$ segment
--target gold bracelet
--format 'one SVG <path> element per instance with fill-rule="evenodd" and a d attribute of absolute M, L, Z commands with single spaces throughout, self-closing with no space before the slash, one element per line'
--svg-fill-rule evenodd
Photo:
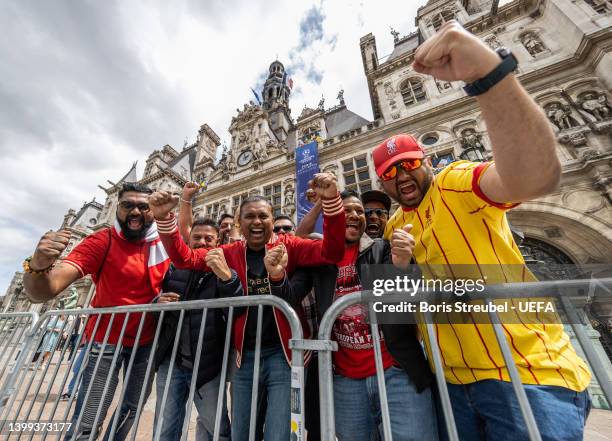
<path fill-rule="evenodd" d="M 32 256 L 28 256 L 24 261 L 22 265 L 24 272 L 29 273 L 35 275 L 48 274 L 52 269 L 55 265 L 55 261 L 49 266 L 48 267 L 41 270 L 35 270 L 31 268 L 30 263 L 32 259 Z"/>

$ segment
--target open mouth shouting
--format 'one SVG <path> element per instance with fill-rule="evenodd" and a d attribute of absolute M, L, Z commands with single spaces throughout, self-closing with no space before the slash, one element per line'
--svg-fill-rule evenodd
<path fill-rule="evenodd" d="M 259 240 L 263 240 L 265 235 L 265 229 L 262 227 L 253 227 L 249 229 L 249 234 L 251 239 Z"/>
<path fill-rule="evenodd" d="M 419 189 L 417 184 L 414 180 L 411 180 L 398 184 L 398 192 L 403 200 L 410 200 L 414 199 L 418 197 Z"/>
<path fill-rule="evenodd" d="M 360 221 L 348 220 L 345 225 L 346 225 L 345 233 L 346 239 L 352 242 L 359 240 L 359 239 L 363 233 L 364 227 L 364 223 Z"/>
<path fill-rule="evenodd" d="M 380 222 L 370 222 L 372 223 L 368 223 L 366 227 L 366 232 L 368 235 L 380 233 L 379 232 L 381 226 Z"/>
<path fill-rule="evenodd" d="M 134 230 L 135 231 L 139 230 L 143 227 L 144 223 L 144 219 L 143 216 L 130 216 L 127 221 L 127 225 L 130 230 Z"/>

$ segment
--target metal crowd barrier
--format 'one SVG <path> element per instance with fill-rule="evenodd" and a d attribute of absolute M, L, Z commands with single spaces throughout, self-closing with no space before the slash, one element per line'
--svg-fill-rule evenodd
<path fill-rule="evenodd" d="M 326 312 L 319 325 L 318 341 L 311 342 L 308 346 L 318 351 L 319 369 L 319 385 L 320 397 L 326 397 L 320 401 L 320 419 L 322 439 L 326 441 L 335 441 L 335 426 L 332 360 L 332 351 L 337 350 L 337 343 L 331 339 L 333 325 L 337 318 L 347 307 L 358 304 L 368 305 L 371 331 L 373 337 L 376 371 L 382 417 L 384 441 L 392 441 L 391 427 L 388 407 L 377 317 L 373 312 L 372 303 L 379 302 L 386 304 L 401 302 L 417 302 L 423 299 L 406 293 L 386 293 L 382 296 L 374 296 L 371 291 L 362 291 L 343 296 L 334 302 Z M 578 317 L 575 309 L 563 292 L 571 290 L 571 296 L 576 297 L 575 290 L 590 287 L 591 280 L 562 280 L 556 281 L 485 285 L 484 291 L 477 296 L 490 304 L 496 299 L 554 297 L 559 299 L 594 374 L 603 391 L 608 403 L 612 403 L 612 381 L 596 353 Z M 507 368 L 531 441 L 541 441 L 541 437 L 508 343 L 497 313 L 493 311 L 488 313 L 493 329 Z M 433 362 L 446 429 L 450 440 L 455 441 L 459 440 L 445 378 L 441 356 L 431 315 L 427 312 L 423 314 L 426 324 L 428 341 L 432 350 Z M 597 279 L 596 283 L 607 288 L 612 288 L 612 278 Z"/>
<path fill-rule="evenodd" d="M 90 383 L 83 402 L 88 403 L 89 396 L 100 391 L 92 391 L 94 379 L 98 379 L 102 355 L 109 344 L 109 334 L 115 320 L 124 317 L 119 336 L 96 411 L 89 440 L 96 440 L 96 427 L 103 423 L 106 430 L 109 426 L 111 441 L 118 428 L 119 409 L 125 398 L 126 387 L 129 383 L 146 316 L 155 314 L 157 322 L 151 348 L 157 348 L 164 315 L 172 311 L 179 311 L 179 321 L 172 349 L 168 379 L 171 375 L 179 344 L 181 325 L 187 311 L 203 310 L 193 371 L 198 372 L 207 313 L 209 309 L 227 308 L 227 321 L 219 391 L 215 418 L 214 441 L 219 439 L 222 404 L 226 399 L 227 366 L 230 361 L 230 344 L 232 324 L 236 307 L 258 307 L 257 332 L 251 404 L 249 440 L 255 441 L 255 420 L 260 369 L 262 315 L 264 306 L 272 306 L 280 310 L 288 320 L 294 340 L 302 341 L 303 335 L 299 319 L 295 311 L 282 299 L 272 296 L 244 296 L 244 297 L 104 308 L 48 311 L 40 317 L 31 313 L 0 314 L 0 357 L 8 361 L 0 364 L 0 380 L 6 369 L 7 374 L 0 390 L 0 439 L 47 439 L 48 435 L 57 440 L 67 435 L 70 426 L 66 423 L 71 421 L 79 388 L 82 384 L 84 372 L 92 356 L 92 341 L 86 341 L 84 329 L 93 320 L 93 336 L 97 331 L 103 316 L 109 317 L 109 322 L 94 365 Z M 291 440 L 304 440 L 304 353 L 302 349 L 292 347 L 291 388 Z M 128 317 L 140 314 L 137 331 L 129 360 L 125 360 L 123 388 L 116 384 L 115 395 L 111 394 L 109 372 L 116 368 L 124 340 Z M 139 425 L 146 402 L 146 385 L 153 381 L 153 352 L 151 350 L 129 440 L 134 440 L 141 429 Z M 192 375 L 181 440 L 187 439 L 197 375 Z M 76 368 L 76 384 L 67 401 L 60 400 L 77 359 L 80 345 L 84 354 L 80 368 Z M 61 338 L 72 335 L 77 323 L 76 316 L 84 317 L 85 324 L 78 333 L 76 348 L 70 355 L 67 363 L 62 362 L 69 347 L 69 338 Z M 103 404 L 118 401 L 114 418 L 102 414 Z M 138 439 L 159 439 L 161 431 L 156 429 L 163 424 L 153 421 L 152 436 L 139 435 Z M 157 398 L 164 410 L 168 397 L 169 380 L 165 386 L 163 396 Z M 73 429 L 80 426 L 84 413 L 92 409 L 81 409 Z M 26 428 L 19 426 L 15 432 L 15 425 L 25 423 L 32 425 Z M 20 353 L 14 363 L 10 364 L 15 352 Z M 53 363 L 58 353 L 60 362 Z M 47 360 L 43 352 L 51 352 Z M 36 426 L 38 422 L 52 424 Z M 70 439 L 75 439 L 75 432 Z"/>
<path fill-rule="evenodd" d="M 17 312 L 13 313 L 0 313 L 0 409 L 4 403 L 8 398 L 8 394 L 14 384 L 11 382 L 14 372 L 23 362 L 20 358 L 23 352 L 22 348 L 29 332 L 31 332 L 39 318 L 37 313 L 23 312 Z M 7 391 L 3 395 L 2 391 Z"/>

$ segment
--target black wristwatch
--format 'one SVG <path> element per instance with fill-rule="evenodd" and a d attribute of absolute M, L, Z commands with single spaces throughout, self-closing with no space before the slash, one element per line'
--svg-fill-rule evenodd
<path fill-rule="evenodd" d="M 488 91 L 492 87 L 498 83 L 510 73 L 516 70 L 518 63 L 516 58 L 509 49 L 500 46 L 496 51 L 502 60 L 502 62 L 494 69 L 484 77 L 466 85 L 463 88 L 466 93 L 470 96 L 475 96 L 480 95 Z"/>

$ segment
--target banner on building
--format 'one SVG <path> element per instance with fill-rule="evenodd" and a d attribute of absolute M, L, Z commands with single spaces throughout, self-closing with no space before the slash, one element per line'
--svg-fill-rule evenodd
<path fill-rule="evenodd" d="M 318 146 L 317 142 L 312 142 L 296 148 L 295 155 L 296 161 L 297 197 L 297 220 L 299 224 L 302 219 L 309 211 L 314 205 L 306 199 L 306 192 L 308 188 L 308 183 L 319 170 Z M 322 233 L 322 215 L 319 215 L 315 228 L 315 232 Z"/>

